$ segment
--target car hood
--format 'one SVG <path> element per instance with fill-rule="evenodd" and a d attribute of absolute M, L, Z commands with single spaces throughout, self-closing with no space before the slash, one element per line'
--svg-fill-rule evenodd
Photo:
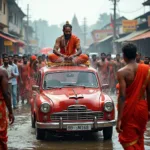
<path fill-rule="evenodd" d="M 88 108 L 86 109 L 92 109 L 94 111 L 99 111 L 100 105 L 100 96 L 101 92 L 100 89 L 86 88 L 64 88 L 60 89 L 55 89 L 43 91 L 43 95 L 50 99 L 53 104 L 52 111 L 55 112 L 59 112 L 65 110 L 67 110 L 68 106 L 73 105 L 84 105 Z"/>

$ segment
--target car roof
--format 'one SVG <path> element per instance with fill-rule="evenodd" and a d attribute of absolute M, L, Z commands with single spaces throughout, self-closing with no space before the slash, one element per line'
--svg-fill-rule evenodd
<path fill-rule="evenodd" d="M 40 70 L 44 72 L 44 73 L 49 72 L 55 72 L 59 71 L 57 72 L 66 71 L 82 71 L 95 72 L 93 73 L 97 72 L 96 69 L 92 68 L 93 67 L 81 66 L 63 66 L 51 67 L 45 66 L 47 67 L 44 67 Z"/>

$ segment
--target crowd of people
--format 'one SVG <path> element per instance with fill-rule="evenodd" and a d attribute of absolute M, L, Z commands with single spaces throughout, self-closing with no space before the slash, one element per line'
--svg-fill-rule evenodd
<path fill-rule="evenodd" d="M 92 57 L 90 61 L 91 67 L 95 68 L 98 72 L 100 78 L 101 84 L 101 85 L 106 84 L 110 85 L 109 86 L 109 91 L 114 94 L 115 90 L 116 92 L 116 87 L 118 82 L 117 77 L 117 72 L 126 65 L 126 63 L 123 59 L 120 54 L 117 54 L 115 58 L 112 58 L 110 54 L 101 53 L 98 58 L 97 55 L 92 55 Z M 144 57 L 140 54 L 142 53 L 137 53 L 136 58 L 136 62 L 139 64 L 143 64 L 150 65 L 150 58 L 148 57 Z"/>
<path fill-rule="evenodd" d="M 20 98 L 23 105 L 26 98 L 28 104 L 31 96 L 31 89 L 32 85 L 36 82 L 36 78 L 38 70 L 46 65 L 46 59 L 45 55 L 40 55 L 38 56 L 34 55 L 30 56 L 30 55 L 19 56 L 16 54 L 12 56 L 12 55 L 3 54 L 2 57 L 2 64 L 0 67 L 2 69 L 7 71 L 8 77 L 8 89 L 11 94 L 12 105 L 14 109 L 15 109 L 19 108 L 17 107 L 17 103 L 18 105 Z"/>

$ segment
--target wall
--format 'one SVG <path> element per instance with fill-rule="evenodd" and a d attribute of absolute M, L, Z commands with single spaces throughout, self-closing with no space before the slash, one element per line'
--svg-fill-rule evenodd
<path fill-rule="evenodd" d="M 3 25 L 8 25 L 8 6 L 7 8 L 8 4 L 7 6 L 7 0 L 2 0 L 0 11 L 0 23 L 5 24 Z M 2 31 L 7 32 L 8 32 L 8 28 L 6 28 Z"/>

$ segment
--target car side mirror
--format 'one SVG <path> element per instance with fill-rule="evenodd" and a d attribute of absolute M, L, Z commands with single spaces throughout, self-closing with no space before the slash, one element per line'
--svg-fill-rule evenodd
<path fill-rule="evenodd" d="M 33 91 L 35 91 L 39 92 L 39 86 L 35 85 L 33 85 L 32 88 Z"/>
<path fill-rule="evenodd" d="M 103 89 L 101 90 L 105 90 L 109 88 L 109 84 L 102 84 L 101 88 Z"/>

